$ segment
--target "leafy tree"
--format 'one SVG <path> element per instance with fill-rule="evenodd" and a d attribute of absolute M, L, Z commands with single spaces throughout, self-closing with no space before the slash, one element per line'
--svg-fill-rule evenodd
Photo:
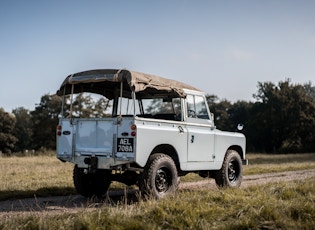
<path fill-rule="evenodd" d="M 17 139 L 13 134 L 14 124 L 15 126 L 16 119 L 14 115 L 7 112 L 5 112 L 3 108 L 0 108 L 0 151 L 4 152 L 5 153 L 11 153 L 11 152 L 14 148 L 14 144 L 16 143 Z"/>
<path fill-rule="evenodd" d="M 311 82 L 309 82 L 305 84 L 304 83 L 303 87 L 307 95 L 309 95 L 314 101 L 315 103 L 315 87 L 314 85 L 313 87 Z"/>
<path fill-rule="evenodd" d="M 214 115 L 215 120 L 215 124 L 218 129 L 225 130 L 229 130 L 233 129 L 231 120 L 230 119 L 229 109 L 230 109 L 232 105 L 229 101 L 225 99 L 220 101 L 218 97 L 215 95 L 206 95 L 206 99 L 210 110 Z"/>
<path fill-rule="evenodd" d="M 234 104 L 229 101 L 225 99 L 221 100 L 219 100 L 217 96 L 213 95 L 206 95 L 206 98 L 211 112 L 214 113 L 216 127 L 223 130 L 231 131 L 235 131 L 236 129 L 238 124 L 247 124 L 249 119 L 250 119 L 250 112 L 252 105 L 252 103 L 244 101 L 238 101 Z"/>
<path fill-rule="evenodd" d="M 254 144 L 263 143 L 264 150 L 267 152 L 301 152 L 311 150 L 314 146 L 315 137 L 313 133 L 315 126 L 315 104 L 313 99 L 309 96 L 301 85 L 295 85 L 291 84 L 289 79 L 283 82 L 280 82 L 276 85 L 270 82 L 262 83 L 258 82 L 258 92 L 253 96 L 258 100 L 253 107 L 253 116 L 251 119 L 251 123 L 252 133 L 256 133 L 257 137 L 254 142 Z"/>
<path fill-rule="evenodd" d="M 85 96 L 85 94 L 83 93 L 81 93 L 77 95 L 72 105 L 73 115 L 75 116 L 87 118 L 92 116 L 91 115 L 93 110 L 93 98 L 89 94 Z"/>
<path fill-rule="evenodd" d="M 107 110 L 109 107 L 109 100 L 103 97 L 97 98 L 91 96 L 93 95 L 86 93 L 81 93 L 76 95 L 72 104 L 72 115 L 76 117 L 92 118 L 93 117 L 104 117 L 108 116 L 108 112 Z M 67 107 L 66 109 L 69 114 L 70 112 L 70 99 L 68 99 L 67 102 Z"/>
<path fill-rule="evenodd" d="M 35 110 L 31 112 L 31 118 L 33 125 L 33 129 L 32 144 L 33 148 L 38 149 L 42 148 L 53 149 L 55 148 L 56 134 L 56 127 L 58 123 L 58 115 L 60 115 L 62 98 L 56 95 L 45 94 L 41 99 L 40 103 L 36 106 Z"/>
<path fill-rule="evenodd" d="M 109 116 L 108 113 L 107 109 L 110 108 L 109 101 L 109 100 L 103 97 L 101 98 L 99 98 L 94 104 L 93 113 L 93 117 L 107 117 Z"/>
<path fill-rule="evenodd" d="M 247 150 L 255 152 L 261 151 L 266 152 L 301 152 L 314 151 L 315 147 L 315 135 L 313 130 L 315 130 L 315 88 L 310 83 L 303 85 L 295 85 L 291 84 L 289 79 L 277 84 L 269 82 L 262 83 L 258 81 L 258 91 L 254 96 L 256 103 L 241 101 L 237 101 L 236 103 L 232 103 L 226 100 L 219 100 L 217 96 L 213 95 L 207 95 L 207 100 L 211 111 L 215 116 L 215 123 L 218 129 L 234 131 L 238 123 L 242 123 L 246 126 L 243 131 L 247 139 Z"/>
<path fill-rule="evenodd" d="M 13 110 L 12 113 L 15 115 L 16 119 L 16 123 L 13 132 L 15 136 L 17 139 L 17 141 L 15 145 L 15 151 L 22 151 L 26 149 L 30 149 L 31 147 L 32 128 L 32 124 L 31 117 L 29 110 L 26 109 L 22 107 Z"/>
<path fill-rule="evenodd" d="M 230 118 L 230 120 L 234 128 L 235 128 L 237 124 L 241 124 L 245 125 L 245 130 L 251 117 L 251 111 L 253 104 L 254 103 L 243 101 L 238 101 L 234 103 L 229 110 Z"/>

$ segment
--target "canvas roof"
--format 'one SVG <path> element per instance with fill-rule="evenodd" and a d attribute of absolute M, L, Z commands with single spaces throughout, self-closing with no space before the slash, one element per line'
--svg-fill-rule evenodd
<path fill-rule="evenodd" d="M 130 91 L 134 90 L 136 94 L 144 96 L 146 95 L 163 94 L 176 97 L 185 97 L 186 95 L 183 89 L 200 91 L 192 86 L 175 80 L 167 79 L 162 77 L 124 69 L 119 70 L 117 69 L 100 69 L 96 70 L 92 70 L 76 73 L 68 76 L 64 81 L 57 92 L 57 95 L 61 96 L 65 91 L 65 94 L 70 94 L 72 85 L 74 85 L 74 93 L 87 92 L 97 93 L 105 96 L 110 99 L 114 97 L 115 94 L 120 88 L 121 81 L 123 83 L 124 91 Z"/>

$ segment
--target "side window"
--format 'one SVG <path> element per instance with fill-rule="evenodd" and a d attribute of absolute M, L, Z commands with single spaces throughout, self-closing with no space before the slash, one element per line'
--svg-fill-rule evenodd
<path fill-rule="evenodd" d="M 182 120 L 181 113 L 181 99 L 179 98 L 164 98 L 159 98 L 142 99 L 141 102 L 143 114 L 140 114 L 140 116 L 148 118 L 158 119 L 171 120 L 181 121 Z"/>
<path fill-rule="evenodd" d="M 187 107 L 188 117 L 190 118 L 209 119 L 208 111 L 203 97 L 202 96 L 192 95 L 188 95 L 186 99 L 187 103 Z"/>
<path fill-rule="evenodd" d="M 174 109 L 175 114 L 177 115 L 181 115 L 181 99 L 179 98 L 173 98 L 172 101 Z"/>
<path fill-rule="evenodd" d="M 191 118 L 196 118 L 196 114 L 194 100 L 194 96 L 190 95 L 187 95 L 186 102 L 187 100 L 187 107 L 188 117 Z"/>
<path fill-rule="evenodd" d="M 137 100 L 136 99 L 135 105 L 132 99 L 124 98 L 119 98 L 118 103 L 118 109 L 117 114 L 119 114 L 120 107 L 122 109 L 121 113 L 123 114 L 121 115 L 133 115 L 135 109 L 136 114 L 139 113 L 140 109 L 139 108 L 139 104 Z"/>
<path fill-rule="evenodd" d="M 195 96 L 195 105 L 197 117 L 203 119 L 209 119 L 208 111 L 206 107 L 206 104 L 203 97 L 201 96 Z"/>

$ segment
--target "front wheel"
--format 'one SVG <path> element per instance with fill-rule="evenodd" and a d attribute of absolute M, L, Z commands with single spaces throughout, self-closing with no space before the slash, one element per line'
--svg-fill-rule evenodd
<path fill-rule="evenodd" d="M 141 176 L 140 182 L 139 184 L 141 192 L 144 196 L 151 196 L 157 199 L 159 199 L 168 194 L 175 192 L 177 188 L 179 183 L 177 169 L 175 164 L 171 157 L 167 155 L 157 153 L 159 154 L 154 154 L 150 156 L 149 160 Z"/>
<path fill-rule="evenodd" d="M 235 188 L 240 187 L 242 180 L 242 163 L 239 153 L 234 150 L 227 150 L 225 158 L 223 164 L 220 170 L 216 173 L 215 177 L 215 181 L 218 187 L 220 187 Z"/>

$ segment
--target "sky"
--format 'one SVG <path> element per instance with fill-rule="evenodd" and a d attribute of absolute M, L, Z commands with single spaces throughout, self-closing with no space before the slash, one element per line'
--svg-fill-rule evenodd
<path fill-rule="evenodd" d="M 233 102 L 240 100 L 254 101 L 253 95 L 257 92 L 258 82 L 271 82 L 276 83 L 290 79 L 293 84 L 315 83 L 315 1 L 311 0 L 219 0 L 171 0 L 149 1 L 136 0 L 130 1 L 117 0 L 113 1 L 60 0 L 48 1 L 0 0 L 0 107 L 9 113 L 20 106 L 33 111 L 43 95 L 54 94 L 66 77 L 70 74 L 90 69 L 123 68 L 173 79 L 187 83 L 205 92 Z"/>

